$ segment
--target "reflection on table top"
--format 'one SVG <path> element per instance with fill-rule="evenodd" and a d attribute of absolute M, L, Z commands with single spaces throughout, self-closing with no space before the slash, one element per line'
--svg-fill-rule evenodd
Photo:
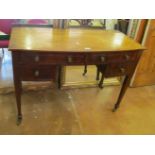
<path fill-rule="evenodd" d="M 14 27 L 12 30 L 10 42 L 9 49 L 13 51 L 16 50 L 32 51 L 51 52 L 55 51 L 58 52 L 108 52 L 110 51 L 115 52 L 119 51 L 123 52 L 124 51 L 129 51 L 142 50 L 145 48 L 127 36 L 120 32 L 112 30 L 103 30 L 81 29 L 56 29 L 39 27 Z"/>

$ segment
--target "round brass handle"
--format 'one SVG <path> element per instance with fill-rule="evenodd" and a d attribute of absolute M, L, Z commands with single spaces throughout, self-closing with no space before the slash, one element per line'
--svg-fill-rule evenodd
<path fill-rule="evenodd" d="M 125 55 L 126 60 L 129 60 L 130 58 L 130 56 L 129 55 Z"/>
<path fill-rule="evenodd" d="M 71 63 L 73 61 L 71 56 L 68 57 L 68 62 Z"/>
<path fill-rule="evenodd" d="M 105 62 L 105 57 L 103 56 L 100 57 L 101 62 Z"/>
<path fill-rule="evenodd" d="M 125 73 L 125 68 L 120 68 L 121 73 Z"/>
<path fill-rule="evenodd" d="M 39 76 L 39 71 L 37 69 L 34 74 L 36 77 Z"/>
<path fill-rule="evenodd" d="M 35 56 L 34 60 L 36 61 L 34 62 L 38 62 L 40 58 L 38 57 L 40 56 Z"/>

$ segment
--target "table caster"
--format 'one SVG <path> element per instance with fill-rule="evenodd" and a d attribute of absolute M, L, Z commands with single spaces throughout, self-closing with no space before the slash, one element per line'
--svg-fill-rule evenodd
<path fill-rule="evenodd" d="M 112 112 L 114 112 L 118 109 L 119 105 L 117 104 L 115 104 L 113 110 L 112 108 Z"/>
<path fill-rule="evenodd" d="M 100 83 L 98 84 L 99 88 L 103 89 L 103 85 L 104 84 Z"/>
<path fill-rule="evenodd" d="M 18 115 L 17 118 L 17 122 L 15 123 L 19 126 L 22 122 L 22 115 Z"/>

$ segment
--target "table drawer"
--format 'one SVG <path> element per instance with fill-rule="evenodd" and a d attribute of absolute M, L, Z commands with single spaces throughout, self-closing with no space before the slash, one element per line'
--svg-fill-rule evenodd
<path fill-rule="evenodd" d="M 107 54 L 109 53 L 103 54 L 93 54 L 87 57 L 87 64 L 102 64 L 113 63 L 122 62 L 126 62 L 135 61 L 137 58 L 137 54 L 134 52 L 130 53 L 132 52 L 128 53 L 130 52 L 122 52 L 124 53 L 119 53 Z"/>
<path fill-rule="evenodd" d="M 84 64 L 85 60 L 85 59 L 84 55 L 76 54 L 62 54 L 58 53 L 54 54 L 50 53 L 40 53 L 28 52 L 24 52 L 22 53 L 21 54 L 20 59 L 20 63 L 23 64 L 27 64 L 25 65 L 32 64 L 45 64 L 43 65 L 48 64 L 52 64 L 69 65 L 74 65 L 78 64 L 76 65 Z"/>
<path fill-rule="evenodd" d="M 107 65 L 104 73 L 105 77 L 106 77 L 121 76 L 129 74 L 133 71 L 133 66 L 134 68 L 135 63 L 114 63 L 112 64 Z"/>
<path fill-rule="evenodd" d="M 57 67 L 55 66 L 39 66 L 25 67 L 26 66 L 20 68 L 20 74 L 21 80 L 26 81 L 42 81 L 53 80 L 51 79 L 56 80 L 57 72 Z"/>

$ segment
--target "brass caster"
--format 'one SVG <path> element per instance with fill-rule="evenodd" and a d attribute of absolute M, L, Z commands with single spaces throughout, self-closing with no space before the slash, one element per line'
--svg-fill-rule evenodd
<path fill-rule="evenodd" d="M 16 124 L 19 126 L 22 122 L 22 115 L 18 115 Z"/>
<path fill-rule="evenodd" d="M 85 73 L 81 74 L 84 76 L 87 74 Z"/>
<path fill-rule="evenodd" d="M 117 110 L 119 106 L 116 104 L 115 103 L 114 109 L 113 107 L 112 112 L 116 112 L 116 110 Z"/>
<path fill-rule="evenodd" d="M 102 84 L 98 84 L 99 88 L 103 89 L 104 88 Z"/>

